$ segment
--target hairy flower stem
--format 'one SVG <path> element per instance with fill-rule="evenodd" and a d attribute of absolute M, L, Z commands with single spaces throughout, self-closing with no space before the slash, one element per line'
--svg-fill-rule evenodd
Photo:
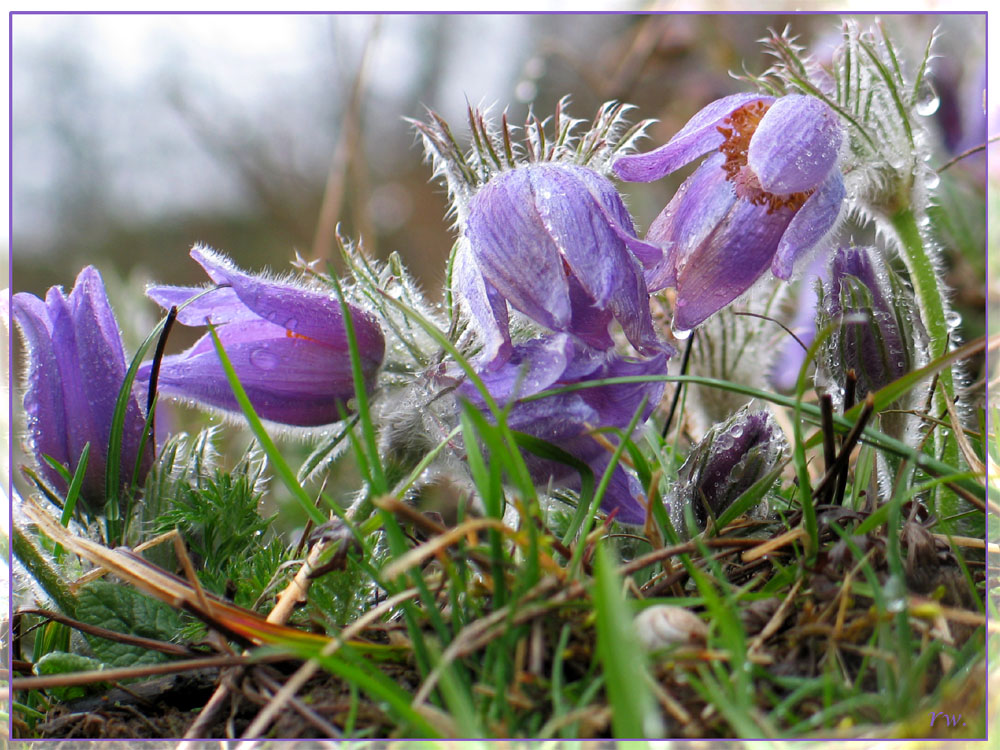
<path fill-rule="evenodd" d="M 70 616 L 75 616 L 77 600 L 57 571 L 57 567 L 48 560 L 35 543 L 22 529 L 15 525 L 12 531 L 11 542 L 13 553 L 25 566 L 44 590 L 55 602 L 62 612 Z"/>
<path fill-rule="evenodd" d="M 922 320 L 929 337 L 931 359 L 947 354 L 949 344 L 949 329 L 946 315 L 945 296 L 924 237 L 912 208 L 903 208 L 891 215 L 888 219 L 897 236 L 901 253 L 908 272 Z M 954 399 L 954 380 L 951 366 L 940 370 L 933 403 L 935 416 L 947 414 L 947 398 Z M 933 443 L 935 457 L 946 464 L 959 468 L 958 446 L 954 441 L 949 441 L 941 430 L 934 430 Z M 935 491 L 937 500 L 933 505 L 938 512 L 939 518 L 944 518 L 957 512 L 957 497 L 947 489 L 939 488 Z"/>

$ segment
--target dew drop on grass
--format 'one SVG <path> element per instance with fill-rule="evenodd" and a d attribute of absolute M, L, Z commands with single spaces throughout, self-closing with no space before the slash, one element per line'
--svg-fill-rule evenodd
<path fill-rule="evenodd" d="M 916 94 L 914 105 L 914 109 L 917 114 L 923 116 L 929 116 L 934 114 L 938 109 L 940 103 L 940 99 L 929 79 L 925 77 L 922 80 L 919 88 Z"/>

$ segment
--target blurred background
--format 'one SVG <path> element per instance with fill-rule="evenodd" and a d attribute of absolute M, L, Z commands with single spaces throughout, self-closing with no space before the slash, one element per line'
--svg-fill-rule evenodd
<path fill-rule="evenodd" d="M 573 115 L 588 119 L 603 100 L 616 99 L 637 104 L 636 118 L 659 118 L 645 147 L 664 141 L 707 101 L 747 87 L 728 74 L 744 67 L 758 73 L 769 64 L 756 40 L 788 25 L 821 54 L 838 42 L 838 16 L 582 15 L 389 15 L 226 16 L 92 15 L 13 17 L 13 287 L 41 294 L 52 283 L 70 284 L 81 266 L 91 263 L 140 291 L 144 282 L 201 283 L 201 271 L 186 255 L 193 242 L 206 243 L 233 256 L 242 267 L 284 269 L 297 251 L 307 258 L 330 257 L 330 227 L 337 225 L 379 257 L 396 249 L 433 296 L 440 290 L 444 260 L 452 243 L 443 190 L 429 183 L 430 172 L 407 118 L 422 118 L 429 107 L 448 119 L 461 140 L 467 103 L 507 108 L 512 122 L 522 122 L 529 107 L 545 117 L 562 95 L 571 94 Z M 985 139 L 982 93 L 985 79 L 985 25 L 983 16 L 894 16 L 886 21 L 910 60 L 917 58 L 934 26 L 942 29 L 934 82 L 942 101 L 934 122 L 940 161 Z M 640 231 L 655 216 L 682 177 L 644 189 L 627 186 Z M 948 169 L 965 190 L 984 186 L 983 154 Z M 964 238 L 980 251 L 955 273 L 982 273 L 984 238 Z M 985 206 L 981 192 L 959 202 L 975 213 Z"/>

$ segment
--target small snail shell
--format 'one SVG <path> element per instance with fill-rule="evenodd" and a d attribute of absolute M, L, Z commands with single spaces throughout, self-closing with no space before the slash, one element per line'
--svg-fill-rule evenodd
<path fill-rule="evenodd" d="M 635 626 L 640 642 L 650 651 L 677 644 L 695 644 L 704 642 L 708 634 L 708 628 L 700 618 L 685 608 L 671 605 L 654 605 L 641 611 L 634 620 Z"/>

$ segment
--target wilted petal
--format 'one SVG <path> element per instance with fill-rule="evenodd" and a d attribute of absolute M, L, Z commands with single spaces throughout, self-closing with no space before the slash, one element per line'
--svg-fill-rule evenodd
<path fill-rule="evenodd" d="M 837 115 L 821 100 L 813 96 L 789 95 L 776 100 L 764 115 L 750 141 L 747 157 L 749 166 L 765 191 L 775 194 L 786 194 L 813 190 L 827 178 L 836 163 L 843 135 Z"/>
<path fill-rule="evenodd" d="M 613 170 L 620 179 L 633 182 L 647 182 L 659 179 L 712 150 L 717 148 L 725 141 L 718 129 L 723 120 L 736 110 L 752 102 L 759 101 L 767 103 L 775 101 L 773 97 L 749 93 L 738 93 L 714 101 L 698 112 L 667 144 L 647 153 L 622 156 L 614 162 Z"/>
<path fill-rule="evenodd" d="M 797 212 L 779 241 L 772 264 L 772 272 L 779 278 L 786 280 L 791 277 L 796 261 L 818 244 L 835 225 L 840 214 L 846 194 L 842 177 L 839 171 L 834 171 L 803 205 Z"/>

